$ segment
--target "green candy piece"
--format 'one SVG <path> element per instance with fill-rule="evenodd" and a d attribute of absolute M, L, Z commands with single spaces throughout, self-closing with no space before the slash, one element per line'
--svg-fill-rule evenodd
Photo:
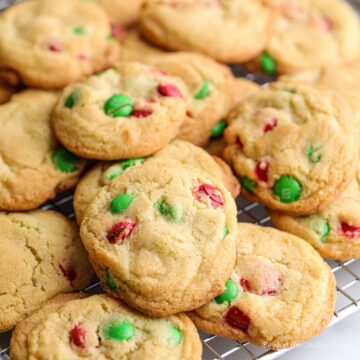
<path fill-rule="evenodd" d="M 262 53 L 260 60 L 261 68 L 267 73 L 271 75 L 274 75 L 276 72 L 276 64 L 274 60 L 266 53 L 264 53 L 263 55 Z"/>
<path fill-rule="evenodd" d="M 279 199 L 282 203 L 291 203 L 299 199 L 302 189 L 302 187 L 298 180 L 290 176 L 284 176 L 279 179 L 276 182 L 274 186 L 274 193 Z"/>
<path fill-rule="evenodd" d="M 231 303 L 231 301 L 235 299 L 237 297 L 238 293 L 238 288 L 236 284 L 233 280 L 230 279 L 225 283 L 226 289 L 222 294 L 215 298 L 215 300 L 217 304 L 221 304 L 225 302 Z"/>
<path fill-rule="evenodd" d="M 175 325 L 170 325 L 169 328 L 169 335 L 167 339 L 168 342 L 172 344 L 180 344 L 182 340 L 182 334 L 178 327 L 174 326 Z"/>
<path fill-rule="evenodd" d="M 117 341 L 130 340 L 134 335 L 134 329 L 133 325 L 129 322 L 125 321 L 119 322 L 121 321 L 114 321 L 105 331 L 106 337 Z"/>
<path fill-rule="evenodd" d="M 242 186 L 250 193 L 253 193 L 253 191 L 257 186 L 257 182 L 253 180 L 252 180 L 245 176 L 246 177 L 242 177 L 241 182 Z"/>
<path fill-rule="evenodd" d="M 223 227 L 223 237 L 225 238 L 229 233 L 228 229 L 227 228 L 225 224 Z"/>
<path fill-rule="evenodd" d="M 145 160 L 144 158 L 134 158 L 136 159 L 131 159 L 123 161 L 118 164 L 119 166 L 119 168 L 114 169 L 114 170 L 109 176 L 109 180 L 111 180 L 116 177 L 120 175 L 128 168 L 135 165 L 140 164 L 144 164 Z"/>
<path fill-rule="evenodd" d="M 210 82 L 206 80 L 204 80 L 201 88 L 198 93 L 193 97 L 198 100 L 203 99 L 209 95 L 210 89 Z"/>
<path fill-rule="evenodd" d="M 109 268 L 106 268 L 106 285 L 113 291 L 117 291 L 118 289 L 118 288 L 110 273 Z"/>
<path fill-rule="evenodd" d="M 78 35 L 82 35 L 84 34 L 84 30 L 83 27 L 79 26 L 78 26 L 74 28 L 73 27 L 73 32 Z"/>
<path fill-rule="evenodd" d="M 72 108 L 76 103 L 79 99 L 79 95 L 78 91 L 74 91 L 66 98 L 65 103 L 65 107 L 70 108 Z"/>
<path fill-rule="evenodd" d="M 71 152 L 64 148 L 60 148 L 53 153 L 52 157 L 52 161 L 56 168 L 63 172 L 67 173 L 76 171 L 78 168 L 77 163 L 79 159 L 79 157 Z"/>
<path fill-rule="evenodd" d="M 319 162 L 321 159 L 322 155 L 317 152 L 320 150 L 321 146 L 315 147 L 312 145 L 311 144 L 309 148 L 307 151 L 307 156 L 310 162 L 310 163 L 314 164 Z"/>
<path fill-rule="evenodd" d="M 289 89 L 282 89 L 282 91 L 292 94 L 295 94 L 297 92 L 295 90 Z"/>
<path fill-rule="evenodd" d="M 225 121 L 223 120 L 219 122 L 213 127 L 213 128 L 211 132 L 211 138 L 215 138 L 220 137 L 223 133 L 227 125 Z"/>
<path fill-rule="evenodd" d="M 116 94 L 111 97 L 105 102 L 104 106 L 104 110 L 106 114 L 112 117 L 126 117 L 130 115 L 133 111 L 132 99 L 129 96 L 121 94 Z"/>
<path fill-rule="evenodd" d="M 166 200 L 160 200 L 155 203 L 155 207 L 160 213 L 163 216 L 169 221 L 175 223 L 180 223 L 182 219 L 183 215 L 182 211 L 179 207 L 174 205 L 170 205 Z"/>
<path fill-rule="evenodd" d="M 119 195 L 112 200 L 110 204 L 110 208 L 111 212 L 116 214 L 119 213 L 120 213 L 127 209 L 128 207 L 131 203 L 134 197 L 128 194 L 122 194 L 120 195 Z"/>
<path fill-rule="evenodd" d="M 320 241 L 324 243 L 325 241 L 326 243 L 326 239 L 330 231 L 330 226 L 328 221 L 326 221 L 322 224 L 322 228 L 320 228 L 320 223 L 319 226 L 315 230 L 316 234 L 320 236 Z"/>
<path fill-rule="evenodd" d="M 107 35 L 106 38 L 107 41 L 115 41 L 116 39 L 116 38 L 110 35 Z"/>

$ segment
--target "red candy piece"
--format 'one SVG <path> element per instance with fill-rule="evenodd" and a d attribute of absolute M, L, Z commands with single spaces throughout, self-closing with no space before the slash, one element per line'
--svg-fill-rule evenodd
<path fill-rule="evenodd" d="M 215 209 L 223 205 L 224 204 L 224 200 L 220 191 L 220 190 L 213 186 L 209 184 L 202 184 L 196 188 L 194 192 L 194 195 L 196 199 L 202 202 L 206 202 L 206 198 L 210 198 L 210 202 L 212 207 Z"/>
<path fill-rule="evenodd" d="M 360 237 L 360 227 L 352 226 L 345 222 L 341 222 L 341 229 L 342 235 L 349 239 L 354 239 L 352 238 Z"/>
<path fill-rule="evenodd" d="M 157 89 L 160 94 L 164 96 L 171 97 L 176 97 L 183 98 L 183 96 L 182 94 L 177 87 L 171 84 L 160 84 Z"/>
<path fill-rule="evenodd" d="M 82 54 L 80 54 L 76 57 L 80 60 L 87 60 L 88 59 L 86 55 Z"/>
<path fill-rule="evenodd" d="M 47 44 L 48 50 L 49 50 L 53 52 L 61 52 L 62 49 L 61 48 L 60 44 L 55 41 L 52 41 Z"/>
<path fill-rule="evenodd" d="M 275 118 L 271 118 L 269 122 L 269 123 L 264 126 L 263 131 L 265 133 L 272 130 L 273 128 L 277 126 L 277 119 Z"/>
<path fill-rule="evenodd" d="M 86 334 L 84 329 L 77 325 L 76 325 L 70 330 L 69 337 L 69 342 L 73 344 L 81 349 L 85 349 L 85 334 Z"/>
<path fill-rule="evenodd" d="M 111 24 L 111 36 L 116 38 L 120 36 L 122 34 L 123 30 L 123 28 L 119 25 L 115 24 Z"/>
<path fill-rule="evenodd" d="M 133 111 L 130 116 L 140 118 L 146 117 L 152 114 L 152 111 L 144 109 L 137 109 Z"/>
<path fill-rule="evenodd" d="M 270 165 L 268 161 L 262 160 L 258 162 L 255 168 L 255 176 L 259 181 L 266 182 L 268 181 L 268 174 L 267 176 L 268 170 Z"/>
<path fill-rule="evenodd" d="M 186 112 L 186 116 L 192 118 L 193 118 L 193 117 L 192 113 L 188 110 Z"/>
<path fill-rule="evenodd" d="M 107 236 L 108 241 L 112 244 L 119 243 L 117 242 L 123 243 L 124 240 L 130 237 L 132 232 L 136 225 L 135 221 L 131 220 L 132 219 L 128 219 L 126 220 L 116 224 L 108 231 Z"/>
<path fill-rule="evenodd" d="M 246 333 L 248 330 L 250 323 L 250 318 L 237 307 L 233 305 L 227 312 L 224 316 L 223 319 L 226 324 L 234 328 L 242 331 Z"/>
<path fill-rule="evenodd" d="M 250 292 L 250 288 L 248 280 L 247 280 L 243 278 L 241 278 L 239 282 L 242 287 L 245 291 Z"/>
<path fill-rule="evenodd" d="M 318 21 L 319 26 L 323 31 L 328 32 L 332 30 L 333 26 L 333 24 L 331 20 L 325 16 L 321 16 Z"/>
<path fill-rule="evenodd" d="M 59 267 L 64 277 L 72 284 L 73 281 L 76 280 L 77 276 L 77 273 L 75 269 L 72 265 L 67 266 L 63 266 L 63 265 L 59 263 Z"/>

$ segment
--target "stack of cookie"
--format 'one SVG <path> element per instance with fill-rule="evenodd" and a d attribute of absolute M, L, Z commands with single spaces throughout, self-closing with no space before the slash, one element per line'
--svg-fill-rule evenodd
<path fill-rule="evenodd" d="M 12 359 L 167 359 L 201 360 L 201 342 L 195 326 L 206 332 L 275 349 L 294 346 L 321 332 L 332 319 L 336 299 L 335 278 L 321 256 L 344 259 L 360 256 L 360 224 L 357 228 L 355 210 L 360 192 L 357 178 L 359 151 L 357 141 L 360 91 L 356 82 L 357 64 L 345 64 L 360 57 L 360 30 L 355 12 L 344 2 L 333 0 L 251 0 L 156 0 L 134 1 L 28 0 L 12 6 L 0 14 L 0 121 L 4 133 L 0 141 L 0 218 L 2 261 L 0 268 L 0 332 L 14 329 L 10 351 Z M 237 222 L 235 199 L 241 193 L 247 200 L 265 203 L 276 226 L 285 231 Z M 73 202 L 77 224 L 58 213 L 36 209 L 47 200 L 76 185 Z M 243 63 L 246 68 L 284 75 L 265 89 L 247 79 L 235 78 L 225 63 Z M 73 292 L 87 287 L 95 273 L 105 294 L 86 295 Z M 335 79 L 330 70 L 338 64 L 342 75 Z"/>

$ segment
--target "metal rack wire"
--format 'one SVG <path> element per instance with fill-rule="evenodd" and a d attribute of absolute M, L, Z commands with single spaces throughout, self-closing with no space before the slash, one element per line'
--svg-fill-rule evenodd
<path fill-rule="evenodd" d="M 327 261 L 336 277 L 337 283 L 337 292 L 338 296 L 333 319 L 329 326 L 331 326 L 339 321 L 352 314 L 360 309 L 360 260 L 350 260 L 346 262 L 336 261 Z M 287 349 L 276 351 L 255 346 L 247 342 L 239 342 L 200 332 L 201 339 L 203 346 L 203 360 L 256 360 L 260 359 L 265 360 L 272 360 L 279 357 L 291 349 Z M 248 202 L 240 197 L 236 201 L 238 210 L 237 217 L 239 222 L 249 222 L 264 226 L 273 226 L 270 218 L 267 214 L 265 209 L 261 204 Z M 72 204 L 73 196 L 73 191 L 70 191 L 58 194 L 54 200 L 47 201 L 41 208 L 45 210 L 54 210 L 59 212 L 72 219 L 76 219 Z M 237 76 L 243 76 L 253 81 L 264 84 L 271 79 L 258 75 L 248 73 L 238 66 L 232 66 L 233 73 Z M 9 344 L 11 332 L 0 334 L 0 360 L 9 360 Z M 90 293 L 98 293 L 102 292 L 101 288 L 97 279 L 94 279 L 91 285 L 87 287 L 84 291 Z M 5 8 L 20 0 L 0 0 L 0 11 Z M 360 10 L 360 0 L 351 0 L 350 2 Z"/>

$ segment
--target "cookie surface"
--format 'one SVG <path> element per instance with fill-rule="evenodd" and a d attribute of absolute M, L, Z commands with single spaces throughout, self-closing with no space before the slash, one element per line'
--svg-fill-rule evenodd
<path fill-rule="evenodd" d="M 259 0 L 254 0 L 250 2 L 233 0 L 161 0 L 146 0 L 141 15 L 140 28 L 145 38 L 157 45 L 170 50 L 197 51 L 208 55 L 222 62 L 231 63 L 244 62 L 258 55 L 266 46 L 273 29 L 273 10 L 265 5 L 265 1 Z"/>
<path fill-rule="evenodd" d="M 116 61 L 118 54 L 118 45 L 111 36 L 111 31 L 108 18 L 99 5 L 79 1 L 65 0 L 31 0 L 11 6 L 0 14 L 0 66 L 14 70 L 20 77 L 23 83 L 29 86 L 51 89 L 63 87 L 85 76 L 109 67 Z"/>
<path fill-rule="evenodd" d="M 133 0 L 129 1 L 125 0 L 96 0 L 104 9 L 114 24 L 119 24 L 123 26 L 128 26 L 134 23 L 139 19 L 141 6 L 144 0 Z"/>
<path fill-rule="evenodd" d="M 17 324 L 12 334 L 10 345 L 10 355 L 11 359 L 16 360 L 21 360 L 28 359 L 29 355 L 28 353 L 27 340 L 28 335 L 31 331 L 35 329 L 39 322 L 45 318 L 48 314 L 59 309 L 63 305 L 67 302 L 72 300 L 85 298 L 89 296 L 88 294 L 84 293 L 66 293 L 57 295 L 53 298 L 45 303 L 38 309 L 32 313 L 26 318 Z"/>
<path fill-rule="evenodd" d="M 185 115 L 187 93 L 185 85 L 180 79 L 166 75 L 154 68 L 137 63 L 124 62 L 116 65 L 112 68 L 100 74 L 89 77 L 64 89 L 54 110 L 53 117 L 53 123 L 56 134 L 60 140 L 69 150 L 81 156 L 94 159 L 109 160 L 122 159 L 148 156 L 165 146 L 176 135 Z"/>
<path fill-rule="evenodd" d="M 324 208 L 334 201 L 351 182 L 357 169 L 358 147 L 354 141 L 354 136 L 359 132 L 349 105 L 340 95 L 329 89 L 314 85 L 291 82 L 273 82 L 269 89 L 264 89 L 245 99 L 227 120 L 231 124 L 225 131 L 225 138 L 228 143 L 225 153 L 226 158 L 241 179 L 244 196 L 252 201 L 260 201 L 270 208 L 296 215 L 310 214 Z"/>
<path fill-rule="evenodd" d="M 56 191 L 62 191 L 70 188 L 75 185 L 81 172 L 85 166 L 85 161 L 72 154 L 61 146 L 55 136 L 51 124 L 51 113 L 58 97 L 57 93 L 38 90 L 26 90 L 12 96 L 9 102 L 0 106 L 0 124 L 3 136 L 0 141 L 0 152 L 1 156 L 0 169 L 0 210 L 23 210 L 34 209 L 47 200 L 54 197 Z"/>
<path fill-rule="evenodd" d="M 314 336 L 325 328 L 332 318 L 336 299 L 335 278 L 329 267 L 314 249 L 301 239 L 294 236 L 278 230 L 245 223 L 238 223 L 237 258 L 233 274 L 226 283 L 226 291 L 204 306 L 192 312 L 190 316 L 198 327 L 203 331 L 241 341 L 249 341 L 255 345 L 277 349 L 291 347 L 305 341 Z"/>
<path fill-rule="evenodd" d="M 0 303 L 0 333 L 11 329 L 28 314 L 35 310 L 43 303 L 59 293 L 83 289 L 90 282 L 93 272 L 89 263 L 87 254 L 81 242 L 79 235 L 79 230 L 75 223 L 62 215 L 52 211 L 44 211 L 39 210 L 25 213 L 0 213 L 0 226 L 2 235 L 0 239 L 0 252 L 1 256 L 0 273 L 0 291 L 2 295 Z"/>
<path fill-rule="evenodd" d="M 298 236 L 306 240 L 324 257 L 339 260 L 349 260 L 355 258 L 360 258 L 360 221 L 359 217 L 360 205 L 360 175 L 358 171 L 356 178 L 342 194 L 340 197 L 328 207 L 317 213 L 308 216 L 294 217 L 273 211 L 269 211 L 272 220 L 278 228 Z"/>
<path fill-rule="evenodd" d="M 334 71 L 334 67 L 325 67 L 305 70 L 290 74 L 281 76 L 279 80 L 306 82 L 324 85 L 339 92 L 343 96 L 344 96 L 351 106 L 357 119 L 360 120 L 360 60 L 346 65 L 336 67 L 336 71 Z"/>
<path fill-rule="evenodd" d="M 99 190 L 110 182 L 114 178 L 121 175 L 133 167 L 142 165 L 151 159 L 162 159 L 168 161 L 176 161 L 180 163 L 194 166 L 207 172 L 222 182 L 235 199 L 240 194 L 240 184 L 233 174 L 229 166 L 220 159 L 211 157 L 203 150 L 190 143 L 179 140 L 175 140 L 170 143 L 163 149 L 146 159 L 142 158 L 131 159 L 118 162 L 100 162 L 91 169 L 81 180 L 76 188 L 74 196 L 74 208 L 78 224 L 81 224 L 82 219 L 87 208 Z"/>
<path fill-rule="evenodd" d="M 103 289 L 114 297 L 119 297 L 135 308 L 152 315 L 163 316 L 195 308 L 203 304 L 224 290 L 224 283 L 231 272 L 234 263 L 235 253 L 236 206 L 229 192 L 216 180 L 205 172 L 191 166 L 157 160 L 131 169 L 100 190 L 88 208 L 81 224 L 81 236 L 95 270 L 99 276 Z"/>
<path fill-rule="evenodd" d="M 33 320 L 38 322 L 31 329 L 27 329 L 26 338 L 28 358 L 36 360 L 45 358 L 62 359 L 66 358 L 77 359 L 87 358 L 96 360 L 115 359 L 126 359 L 133 360 L 141 358 L 146 359 L 152 358 L 162 360 L 200 360 L 202 351 L 201 343 L 195 327 L 188 317 L 182 314 L 159 319 L 149 318 L 129 308 L 125 304 L 106 295 L 96 295 L 85 298 L 68 301 L 58 308 L 52 309 L 38 319 Z"/>
<path fill-rule="evenodd" d="M 346 1 L 328 0 L 275 0 L 275 4 L 279 7 L 280 16 L 277 25 L 277 32 L 270 40 L 264 53 L 258 61 L 263 70 L 271 74 L 277 72 L 278 74 L 289 73 L 305 69 L 325 66 L 334 66 L 352 61 L 360 56 L 360 29 L 356 13 Z"/>

